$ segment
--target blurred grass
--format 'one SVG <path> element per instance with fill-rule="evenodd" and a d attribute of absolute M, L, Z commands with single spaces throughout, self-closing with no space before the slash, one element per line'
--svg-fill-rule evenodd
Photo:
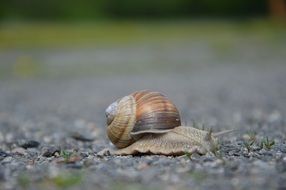
<path fill-rule="evenodd" d="M 56 77 L 95 76 L 120 74 L 124 75 L 143 73 L 186 72 L 188 73 L 203 64 L 213 65 L 215 63 L 254 63 L 265 64 L 285 61 L 286 35 L 286 24 L 267 20 L 251 20 L 249 21 L 178 21 L 135 22 L 129 21 L 82 23 L 21 23 L 9 22 L 0 24 L 0 78 L 13 77 L 20 78 L 47 77 L 52 78 Z"/>
<path fill-rule="evenodd" d="M 285 43 L 285 39 L 286 25 L 282 23 L 278 23 L 267 21 L 230 22 L 185 21 L 175 22 L 140 22 L 123 21 L 119 22 L 78 23 L 2 23 L 0 26 L 0 49 L 29 48 L 72 48 L 86 46 L 94 46 L 92 47 L 111 45 L 123 45 L 137 43 L 156 42 L 163 43 L 173 41 L 183 41 L 187 39 L 198 39 L 207 40 L 216 43 L 217 40 L 223 40 L 224 44 L 232 43 L 246 37 L 250 39 L 270 42 L 272 41 L 276 42 L 281 40 L 282 37 Z"/>

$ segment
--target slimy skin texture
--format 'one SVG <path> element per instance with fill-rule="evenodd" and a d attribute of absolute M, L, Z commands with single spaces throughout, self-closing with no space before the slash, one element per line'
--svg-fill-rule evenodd
<path fill-rule="evenodd" d="M 179 112 L 175 105 L 164 95 L 158 92 L 154 92 L 147 90 L 138 91 L 119 99 L 113 103 L 106 109 L 107 125 L 107 135 L 110 140 L 115 146 L 117 150 L 111 153 L 118 155 L 155 154 L 168 155 L 178 155 L 198 153 L 202 155 L 210 152 L 214 152 L 217 150 L 218 146 L 216 137 L 218 133 L 214 134 L 210 131 L 201 130 L 188 126 L 181 126 L 181 121 Z M 220 132 L 221 135 L 226 132 Z"/>
<path fill-rule="evenodd" d="M 201 130 L 191 127 L 183 126 L 179 126 L 166 133 L 162 134 L 146 134 L 129 146 L 125 148 L 119 149 L 113 152 L 113 154 L 118 155 L 125 155 L 148 154 L 171 155 L 177 156 L 187 154 L 191 154 L 196 153 L 202 155 L 215 150 L 217 146 L 217 141 L 215 137 L 209 132 Z"/>

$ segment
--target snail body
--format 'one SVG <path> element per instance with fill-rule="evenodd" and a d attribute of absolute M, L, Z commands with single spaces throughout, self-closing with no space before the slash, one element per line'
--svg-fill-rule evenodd
<path fill-rule="evenodd" d="M 214 152 L 217 147 L 217 141 L 215 137 L 211 135 L 211 133 L 191 127 L 183 126 L 179 126 L 166 133 L 160 134 L 147 134 L 143 136 L 137 141 L 125 148 L 116 150 L 113 154 L 122 155 L 132 155 L 140 153 L 145 154 L 152 154 L 173 155 L 177 155 L 175 156 L 183 155 L 187 153 L 191 154 L 196 153 L 203 155 L 209 152 Z"/>
<path fill-rule="evenodd" d="M 181 126 L 181 121 L 179 112 L 175 105 L 165 96 L 162 93 L 145 90 L 141 91 L 135 92 L 116 101 L 109 106 L 106 110 L 107 124 L 107 134 L 112 143 L 118 148 L 114 153 L 118 155 L 130 155 L 141 153 L 148 154 L 181 155 L 187 153 L 194 154 L 192 153 L 205 154 L 208 152 L 213 152 L 217 147 L 217 135 L 209 131 L 200 130 L 189 126 Z"/>

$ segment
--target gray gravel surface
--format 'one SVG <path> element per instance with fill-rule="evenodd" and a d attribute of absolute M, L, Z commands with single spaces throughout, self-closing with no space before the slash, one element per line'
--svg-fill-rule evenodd
<path fill-rule="evenodd" d="M 279 51 L 266 49 L 252 44 L 254 46 L 241 46 L 235 56 L 215 57 L 209 49 L 203 46 L 169 48 L 161 47 L 151 49 L 147 47 L 135 48 L 76 50 L 53 51 L 45 50 L 29 50 L 25 51 L 11 50 L 0 53 L 0 61 L 9 64 L 19 56 L 28 55 L 41 61 L 46 68 L 46 75 L 29 77 L 9 76 L 2 78 L 0 82 L 0 189 L 123 189 L 282 189 L 286 189 L 286 82 L 286 72 L 285 55 Z M 140 89 L 150 89 L 165 93 L 179 108 L 184 124 L 217 131 L 234 128 L 239 130 L 220 139 L 221 147 L 217 155 L 168 157 L 155 155 L 129 156 L 103 156 L 100 151 L 106 148 L 113 149 L 105 133 L 105 108 L 116 99 Z M 85 68 L 97 70 L 101 72 L 74 74 L 70 68 L 75 70 Z M 108 72 L 110 68 L 122 68 L 117 71 Z M 129 62 L 135 62 L 131 68 Z M 142 62 L 155 64 L 143 64 Z"/>

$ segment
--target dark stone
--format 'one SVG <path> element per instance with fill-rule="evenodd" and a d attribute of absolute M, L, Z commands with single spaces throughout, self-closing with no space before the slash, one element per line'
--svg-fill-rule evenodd
<path fill-rule="evenodd" d="M 71 134 L 71 137 L 76 140 L 86 142 L 91 142 L 95 140 L 94 138 L 87 135 L 84 135 L 77 132 L 75 132 Z"/>
<path fill-rule="evenodd" d="M 12 156 L 10 154 L 5 152 L 5 151 L 0 150 L 0 160 L 4 159 L 5 157 Z"/>
<path fill-rule="evenodd" d="M 89 153 L 87 152 L 81 152 L 80 155 L 81 156 L 84 158 L 88 157 L 89 155 Z"/>
<path fill-rule="evenodd" d="M 0 157 L 5 157 L 10 156 L 10 154 L 5 152 L 6 151 L 0 150 Z"/>
<path fill-rule="evenodd" d="M 42 156 L 47 157 L 51 157 L 55 155 L 57 153 L 59 154 L 61 150 L 60 147 L 50 146 L 48 147 L 43 147 L 41 153 L 42 151 Z"/>
<path fill-rule="evenodd" d="M 41 144 L 37 141 L 33 140 L 29 140 L 25 141 L 21 142 L 20 141 L 19 146 L 26 149 L 29 148 L 36 148 Z"/>

